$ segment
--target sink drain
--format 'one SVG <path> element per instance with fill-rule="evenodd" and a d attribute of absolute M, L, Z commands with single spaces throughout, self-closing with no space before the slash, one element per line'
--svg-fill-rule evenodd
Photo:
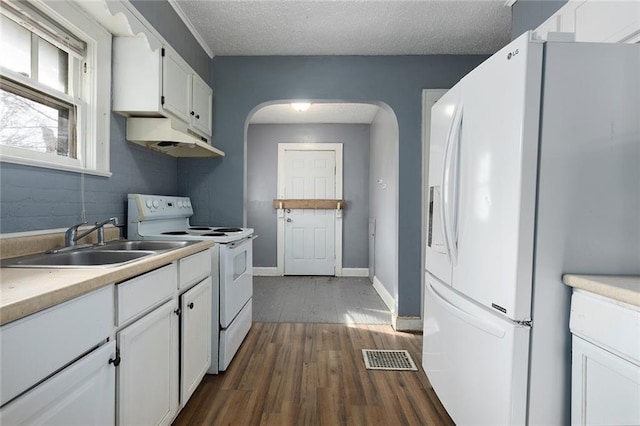
<path fill-rule="evenodd" d="M 383 370 L 397 370 L 416 371 L 418 370 L 409 353 L 405 350 L 382 350 L 362 349 L 362 351 L 366 369 Z"/>

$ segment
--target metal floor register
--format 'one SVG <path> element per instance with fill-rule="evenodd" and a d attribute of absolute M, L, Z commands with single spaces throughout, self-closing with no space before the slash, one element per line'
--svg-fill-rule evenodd
<path fill-rule="evenodd" d="M 405 350 L 382 350 L 362 349 L 363 358 L 365 363 L 366 369 L 381 370 L 399 370 L 416 371 L 418 370 L 409 353 Z"/>

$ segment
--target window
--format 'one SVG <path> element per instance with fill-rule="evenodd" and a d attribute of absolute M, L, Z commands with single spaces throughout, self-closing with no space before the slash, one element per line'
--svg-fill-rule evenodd
<path fill-rule="evenodd" d="M 101 28 L 70 1 L 47 2 L 37 1 L 3 0 L 0 4 L 0 124 L 0 157 L 2 161 L 105 175 L 109 175 L 110 61 L 110 34 Z"/>

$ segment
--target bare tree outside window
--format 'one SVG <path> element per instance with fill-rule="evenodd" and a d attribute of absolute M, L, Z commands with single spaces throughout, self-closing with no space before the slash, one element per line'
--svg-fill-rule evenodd
<path fill-rule="evenodd" d="M 70 148 L 70 121 L 70 107 L 48 106 L 6 90 L 3 87 L 0 91 L 0 143 L 13 147 L 74 158 L 76 158 L 75 150 Z"/>

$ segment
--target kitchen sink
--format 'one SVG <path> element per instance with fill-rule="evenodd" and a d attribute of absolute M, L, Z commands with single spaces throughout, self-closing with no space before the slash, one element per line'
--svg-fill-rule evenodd
<path fill-rule="evenodd" d="M 170 250 L 181 248 L 197 243 L 199 241 L 137 241 L 117 240 L 100 245 L 89 246 L 67 247 L 48 253 L 44 253 L 5 259 L 0 262 L 0 267 L 23 268 L 92 268 L 120 266 L 147 256 Z"/>
<path fill-rule="evenodd" d="M 2 267 L 54 268 L 71 268 L 117 266 L 157 253 L 153 251 L 100 250 L 80 249 L 79 250 L 48 254 L 42 254 L 26 256 L 12 259 L 8 259 L 2 262 Z"/>
<path fill-rule="evenodd" d="M 162 251 L 186 247 L 187 246 L 195 243 L 197 241 L 141 241 L 135 240 L 127 241 L 123 241 L 115 240 L 117 241 L 108 242 L 104 245 L 94 247 L 93 250 L 103 251 L 108 250 L 118 250 L 129 251 L 134 250 L 157 251 Z"/>

